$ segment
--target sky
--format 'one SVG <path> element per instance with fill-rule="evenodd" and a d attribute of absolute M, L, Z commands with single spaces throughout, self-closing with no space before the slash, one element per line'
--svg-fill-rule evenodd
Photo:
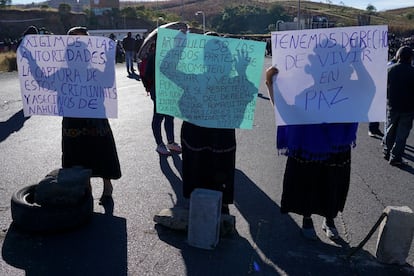
<path fill-rule="evenodd" d="M 381 11 L 400 8 L 410 7 L 414 7 L 414 1 L 412 2 L 409 0 L 373 0 L 369 1 L 361 0 L 331 0 L 331 3 L 334 4 L 339 5 L 343 5 L 360 9 L 365 10 L 368 5 L 370 4 L 374 6 L 377 10 L 377 11 Z M 320 0 L 322 1 L 311 1 L 314 2 L 330 2 L 328 1 L 324 1 Z"/>
<path fill-rule="evenodd" d="M 361 0 L 322 0 L 318 1 L 311 1 L 314 2 L 319 2 L 328 3 L 329 1 L 333 4 L 339 5 L 343 5 L 360 9 L 365 10 L 368 5 L 371 4 L 378 10 L 376 11 L 382 11 L 392 9 L 407 7 L 414 7 L 414 3 L 410 0 L 367 0 L 369 1 Z M 42 0 L 12 0 L 12 4 L 29 4 L 35 2 L 45 2 Z M 155 0 L 139 0 L 142 1 L 157 1 Z"/>

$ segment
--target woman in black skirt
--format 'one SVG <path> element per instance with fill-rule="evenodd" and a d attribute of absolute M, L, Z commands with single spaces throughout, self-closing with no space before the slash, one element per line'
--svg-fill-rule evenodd
<path fill-rule="evenodd" d="M 81 166 L 92 170 L 92 177 L 102 177 L 104 186 L 102 195 L 100 199 L 100 205 L 106 201 L 111 199 L 113 189 L 111 179 L 119 179 L 121 176 L 120 166 L 115 143 L 111 128 L 107 119 L 83 118 L 77 118 L 63 117 L 62 124 L 62 168 L 68 168 L 76 166 Z"/>
<path fill-rule="evenodd" d="M 234 184 L 235 164 L 236 146 L 235 129 L 228 129 L 208 128 L 195 125 L 184 121 L 182 125 L 181 134 L 182 158 L 183 164 L 182 168 L 183 190 L 184 197 L 189 198 L 193 190 L 197 188 L 202 188 L 220 191 L 223 193 L 222 202 L 223 203 L 222 210 L 223 213 L 229 213 L 228 204 L 233 204 L 234 194 Z"/>

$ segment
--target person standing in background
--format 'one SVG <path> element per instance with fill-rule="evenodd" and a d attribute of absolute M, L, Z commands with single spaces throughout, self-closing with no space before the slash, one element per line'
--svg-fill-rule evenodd
<path fill-rule="evenodd" d="M 379 138 L 378 137 L 382 139 L 384 136 L 384 135 L 379 128 L 380 124 L 379 122 L 369 122 L 369 127 L 368 136 L 375 138 Z M 387 66 L 388 68 L 397 62 L 397 59 L 395 55 L 391 60 L 388 61 Z"/>
<path fill-rule="evenodd" d="M 404 164 L 402 156 L 406 145 L 406 141 L 412 128 L 414 116 L 414 68 L 412 65 L 413 56 L 414 54 L 412 49 L 406 45 L 398 49 L 396 56 L 398 62 L 389 67 L 388 71 L 387 86 L 387 111 L 386 132 L 383 141 L 384 150 L 383 148 L 384 157 L 392 166 L 400 166 Z"/>
<path fill-rule="evenodd" d="M 18 42 L 17 47 L 18 49 L 18 47 L 21 43 L 23 39 L 26 35 L 35 35 L 39 34 L 37 27 L 33 25 L 30 26 L 26 28 L 26 29 L 22 34 Z"/>
<path fill-rule="evenodd" d="M 138 64 L 139 61 L 138 57 L 138 53 L 144 41 L 144 39 L 140 36 L 142 35 L 138 34 L 135 37 L 135 60 Z"/>
<path fill-rule="evenodd" d="M 142 81 L 147 92 L 149 91 L 152 100 L 154 105 L 153 111 L 152 126 L 153 134 L 157 145 L 156 150 L 160 155 L 169 155 L 172 153 L 181 153 L 182 149 L 174 140 L 174 117 L 169 115 L 163 114 L 157 112 L 156 101 L 155 69 L 155 64 L 156 44 L 154 41 L 150 46 L 145 68 L 143 68 L 144 74 Z M 163 141 L 162 136 L 161 125 L 164 120 L 164 127 L 167 137 L 167 145 L 165 145 Z"/>
<path fill-rule="evenodd" d="M 122 45 L 125 52 L 125 58 L 128 75 L 130 75 L 134 74 L 135 70 L 133 66 L 133 62 L 135 53 L 136 42 L 134 38 L 132 37 L 132 33 L 130 32 L 128 32 L 126 37 L 123 38 Z"/>

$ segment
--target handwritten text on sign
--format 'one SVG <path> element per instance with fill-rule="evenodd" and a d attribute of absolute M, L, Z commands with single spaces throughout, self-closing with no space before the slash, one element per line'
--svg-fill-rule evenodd
<path fill-rule="evenodd" d="M 187 33 L 163 28 L 159 29 L 156 52 L 156 97 L 157 111 L 161 113 L 171 115 L 200 126 L 220 128 L 243 128 L 248 129 L 252 128 L 258 88 L 263 67 L 265 43 L 245 40 L 225 38 Z"/>
<path fill-rule="evenodd" d="M 117 94 L 115 78 L 115 50 L 116 46 L 113 40 L 103 37 L 81 36 L 35 35 L 25 37 L 18 49 L 17 54 L 18 69 L 22 95 L 23 107 L 25 116 L 38 115 L 46 115 L 72 117 L 97 118 L 117 118 Z"/>
<path fill-rule="evenodd" d="M 280 70 L 274 85 L 276 121 L 278 125 L 350 122 L 384 121 L 386 100 L 386 80 L 388 51 L 387 26 L 364 26 L 358 27 L 272 32 L 272 62 Z"/>

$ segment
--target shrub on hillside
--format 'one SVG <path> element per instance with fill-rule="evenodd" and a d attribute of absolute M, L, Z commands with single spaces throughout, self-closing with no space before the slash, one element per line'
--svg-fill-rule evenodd
<path fill-rule="evenodd" d="M 16 52 L 6 52 L 0 54 L 0 71 L 4 71 L 11 72 L 17 70 Z"/>

